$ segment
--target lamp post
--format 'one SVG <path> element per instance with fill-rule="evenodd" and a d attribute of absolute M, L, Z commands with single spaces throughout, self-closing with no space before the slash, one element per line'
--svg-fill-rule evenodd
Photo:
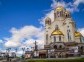
<path fill-rule="evenodd" d="M 17 57 L 17 50 L 19 49 L 15 48 L 15 57 Z"/>
<path fill-rule="evenodd" d="M 31 47 L 31 53 L 32 51 L 31 56 L 32 59 L 34 57 L 33 50 L 34 52 L 34 47 Z"/>
<path fill-rule="evenodd" d="M 22 57 L 24 60 L 25 48 L 25 47 L 23 47 L 22 50 L 23 52 Z"/>
<path fill-rule="evenodd" d="M 7 52 L 6 58 L 7 56 L 7 61 L 9 61 L 9 55 L 11 48 L 7 48 L 9 49 L 6 49 L 6 54 Z"/>

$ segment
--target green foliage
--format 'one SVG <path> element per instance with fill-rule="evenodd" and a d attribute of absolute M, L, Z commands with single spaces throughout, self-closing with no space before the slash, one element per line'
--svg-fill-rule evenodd
<path fill-rule="evenodd" d="M 44 60 L 40 59 L 36 60 L 37 59 L 33 60 L 34 59 L 30 60 L 26 60 L 25 62 L 84 62 L 84 58 L 80 58 L 82 59 L 68 59 L 56 60 L 52 60 L 42 59 Z"/>

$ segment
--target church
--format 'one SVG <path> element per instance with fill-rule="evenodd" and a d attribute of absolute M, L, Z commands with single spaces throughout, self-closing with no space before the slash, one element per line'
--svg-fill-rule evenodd
<path fill-rule="evenodd" d="M 81 33 L 77 31 L 75 22 L 74 21 L 71 16 L 71 13 L 64 8 L 65 7 L 59 6 L 55 8 L 54 11 L 54 19 L 53 23 L 52 21 L 48 16 L 45 20 L 45 41 L 44 39 L 45 42 L 44 49 L 47 50 L 47 57 L 50 57 L 48 58 L 53 57 L 55 58 L 56 56 L 57 58 L 60 57 L 67 57 L 76 56 L 80 56 L 84 54 L 84 45 L 83 41 L 84 39 Z"/>
<path fill-rule="evenodd" d="M 74 21 L 71 16 L 71 13 L 64 8 L 65 7 L 59 6 L 55 8 L 54 11 L 54 21 L 52 22 L 51 18 L 47 17 L 45 20 L 45 25 L 44 29 L 45 27 L 44 39 L 45 37 L 44 42 L 45 42 L 44 49 L 36 50 L 32 51 L 30 56 L 31 57 L 46 58 L 59 58 L 74 57 L 79 57 L 84 55 L 84 45 L 83 41 L 84 43 L 84 38 L 81 33 L 77 31 L 75 22 Z M 26 55 L 28 54 L 29 55 L 30 53 L 27 52 Z"/>

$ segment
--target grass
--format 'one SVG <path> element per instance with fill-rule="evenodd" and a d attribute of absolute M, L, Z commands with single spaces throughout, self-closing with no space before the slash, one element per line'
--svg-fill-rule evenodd
<path fill-rule="evenodd" d="M 84 62 L 84 58 L 80 58 L 78 59 L 60 59 L 62 60 L 58 59 L 32 59 L 26 60 L 23 62 Z"/>

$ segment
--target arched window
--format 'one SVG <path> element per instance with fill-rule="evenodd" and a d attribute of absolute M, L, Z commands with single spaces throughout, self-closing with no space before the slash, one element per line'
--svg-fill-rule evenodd
<path fill-rule="evenodd" d="M 54 49 L 57 49 L 57 45 L 54 45 Z"/>
<path fill-rule="evenodd" d="M 67 15 L 64 16 L 67 17 Z"/>
<path fill-rule="evenodd" d="M 60 13 L 61 12 L 57 11 L 57 16 L 60 17 Z"/>
<path fill-rule="evenodd" d="M 83 50 L 83 46 L 81 46 L 81 50 Z"/>
<path fill-rule="evenodd" d="M 82 42 L 81 36 L 80 38 L 80 42 Z"/>
<path fill-rule="evenodd" d="M 63 16 L 63 11 L 60 11 L 60 16 Z"/>
<path fill-rule="evenodd" d="M 66 14 L 66 17 L 69 18 L 71 16 L 68 14 Z"/>
<path fill-rule="evenodd" d="M 60 45 L 59 47 L 61 50 L 62 46 L 62 45 Z"/>
<path fill-rule="evenodd" d="M 69 33 L 67 29 L 67 32 L 68 40 L 69 42 Z"/>
<path fill-rule="evenodd" d="M 61 41 L 61 36 L 59 36 L 59 41 Z"/>
<path fill-rule="evenodd" d="M 48 34 L 46 34 L 46 40 L 48 43 Z"/>
<path fill-rule="evenodd" d="M 56 42 L 56 37 L 54 35 L 54 42 Z"/>
<path fill-rule="evenodd" d="M 54 17 L 56 18 L 56 13 L 54 13 Z"/>
<path fill-rule="evenodd" d="M 67 30 L 68 40 L 68 41 L 71 40 L 70 31 L 71 30 Z"/>

